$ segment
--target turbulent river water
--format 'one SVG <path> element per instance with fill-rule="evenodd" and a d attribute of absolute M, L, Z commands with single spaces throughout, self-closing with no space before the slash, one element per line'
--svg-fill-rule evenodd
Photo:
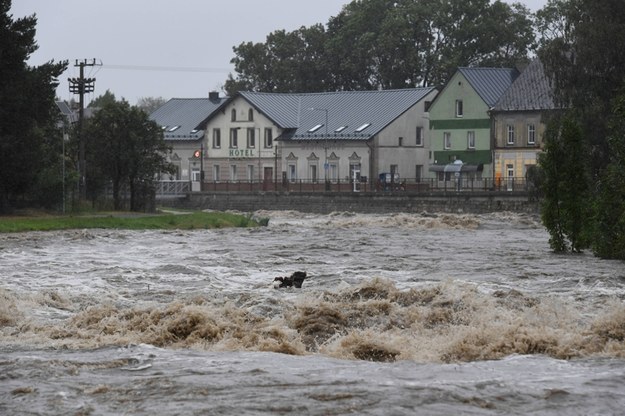
<path fill-rule="evenodd" d="M 548 235 L 536 218 L 517 214 L 463 215 L 370 215 L 343 213 L 321 216 L 289 212 L 257 212 L 258 216 L 271 218 L 267 227 L 187 231 L 132 231 L 84 230 L 0 235 L 0 414 L 32 415 L 277 414 L 324 415 L 451 415 L 532 414 L 597 415 L 622 414 L 625 406 L 625 272 L 624 262 L 600 260 L 589 254 L 557 255 L 549 251 Z M 308 272 L 302 288 L 274 289 L 273 279 L 297 271 Z"/>

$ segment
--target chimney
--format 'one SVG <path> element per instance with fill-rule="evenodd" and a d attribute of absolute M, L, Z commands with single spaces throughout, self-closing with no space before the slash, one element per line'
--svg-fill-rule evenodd
<path fill-rule="evenodd" d="M 219 100 L 219 92 L 215 91 L 210 91 L 209 94 L 209 100 L 214 101 L 215 101 Z"/>

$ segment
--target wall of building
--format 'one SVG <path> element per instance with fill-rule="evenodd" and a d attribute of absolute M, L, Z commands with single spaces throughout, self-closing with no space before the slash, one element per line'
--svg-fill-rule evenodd
<path fill-rule="evenodd" d="M 433 103 L 430 112 L 430 126 L 431 148 L 433 156 L 431 163 L 442 165 L 453 163 L 454 159 L 461 159 L 464 163 L 475 164 L 484 163 L 483 177 L 492 177 L 491 131 L 491 125 L 488 106 L 479 96 L 467 80 L 460 72 L 457 72 Z M 474 132 L 475 142 L 475 148 L 469 148 L 467 136 L 469 131 Z M 463 108 L 463 113 L 461 117 L 456 116 L 456 100 L 462 100 Z M 444 133 L 449 133 L 451 137 L 451 145 L 447 150 L 444 145 Z M 435 177 L 436 173 L 430 173 L 431 177 Z"/>
<path fill-rule="evenodd" d="M 429 148 L 430 144 L 429 115 L 425 108 L 425 102 L 431 102 L 438 92 L 433 91 L 399 117 L 377 135 L 374 140 L 376 151 L 374 173 L 391 172 L 391 165 L 395 165 L 401 178 L 416 179 L 416 166 L 421 166 L 421 178 L 426 177 L 429 163 Z M 421 144 L 417 144 L 417 127 L 421 127 L 422 140 Z"/>
<path fill-rule="evenodd" d="M 206 140 L 205 144 L 207 157 L 204 162 L 205 180 L 210 181 L 247 181 L 250 171 L 253 176 L 252 180 L 257 181 L 265 176 L 265 170 L 268 169 L 273 172 L 276 167 L 275 151 L 277 144 L 275 138 L 282 132 L 270 120 L 251 106 L 245 99 L 239 97 L 225 107 L 207 123 L 205 132 Z M 231 129 L 237 129 L 237 147 L 230 147 L 230 135 Z M 265 145 L 265 129 L 271 129 L 272 135 L 272 144 L 270 148 Z M 248 146 L 248 128 L 254 132 L 254 146 Z M 220 131 L 220 142 L 218 147 L 215 141 L 215 128 Z M 281 173 L 280 159 L 278 159 L 278 179 Z M 219 177 L 215 177 L 216 173 L 215 166 L 219 166 Z M 232 120 L 232 110 L 236 111 L 236 120 Z M 253 113 L 250 121 L 250 109 Z"/>
<path fill-rule="evenodd" d="M 493 128 L 495 147 L 495 153 L 494 172 L 495 178 L 507 178 L 509 167 L 511 167 L 513 172 L 513 176 L 517 178 L 524 178 L 528 166 L 537 164 L 537 156 L 540 152 L 544 143 L 544 138 L 545 126 L 541 121 L 541 112 L 506 112 L 493 114 Z M 514 126 L 514 143 L 509 145 L 508 141 L 508 126 Z M 528 132 L 530 124 L 534 126 L 534 144 L 528 143 Z"/>
<path fill-rule="evenodd" d="M 540 205 L 535 201 L 531 201 L 528 195 L 521 193 L 499 192 L 439 194 L 421 194 L 417 195 L 377 193 L 299 193 L 293 194 L 268 192 L 264 193 L 205 193 L 192 193 L 183 198 L 162 200 L 157 204 L 180 208 L 193 209 L 233 210 L 245 212 L 253 212 L 259 210 L 289 210 L 325 214 L 336 212 L 383 213 L 403 212 L 408 213 L 481 213 L 510 211 L 538 215 Z"/>

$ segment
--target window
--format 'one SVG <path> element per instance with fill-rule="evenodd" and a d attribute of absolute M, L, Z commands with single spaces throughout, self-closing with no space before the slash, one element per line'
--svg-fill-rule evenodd
<path fill-rule="evenodd" d="M 416 146 L 420 146 L 420 147 L 424 146 L 423 135 L 423 127 L 420 127 L 420 126 L 416 128 L 416 143 L 415 141 Z"/>
<path fill-rule="evenodd" d="M 536 135 L 535 125 L 533 124 L 528 124 L 527 127 L 527 144 L 530 145 L 535 145 L 535 133 Z"/>
<path fill-rule="evenodd" d="M 323 124 L 320 124 L 316 125 L 307 131 L 310 133 L 316 132 L 318 130 L 323 126 Z"/>
<path fill-rule="evenodd" d="M 455 113 L 456 117 L 463 117 L 463 101 L 461 100 L 456 100 L 455 105 Z"/>
<path fill-rule="evenodd" d="M 399 137 L 398 140 L 398 146 L 401 147 L 402 147 L 403 143 L 403 137 Z"/>
<path fill-rule="evenodd" d="M 218 165 L 214 165 L 213 168 L 213 180 L 215 181 L 219 181 L 220 179 L 220 166 Z"/>
<path fill-rule="evenodd" d="M 247 147 L 250 148 L 254 148 L 255 146 L 255 129 L 253 128 L 248 128 L 247 131 Z"/>
<path fill-rule="evenodd" d="M 357 132 L 361 132 L 367 128 L 372 124 L 370 123 L 366 123 L 362 125 L 355 130 Z"/>
<path fill-rule="evenodd" d="M 473 131 L 468 131 L 467 134 L 467 145 L 468 149 L 475 149 L 475 132 Z"/>
<path fill-rule="evenodd" d="M 213 131 L 213 148 L 220 148 L 221 146 L 221 138 L 220 129 L 218 128 L 214 128 Z"/>
<path fill-rule="evenodd" d="M 349 126 L 342 126 L 338 128 L 334 131 L 337 133 L 339 133 L 346 129 Z"/>
<path fill-rule="evenodd" d="M 311 164 L 309 167 L 309 171 L 310 171 L 309 175 L 312 182 L 315 183 L 318 181 L 317 169 L 317 165 L 315 164 Z"/>
<path fill-rule="evenodd" d="M 514 125 L 507 125 L 507 144 L 509 145 L 513 145 L 515 140 L 515 132 Z"/>
<path fill-rule="evenodd" d="M 236 109 L 233 108 L 231 111 L 231 121 L 236 121 Z"/>
<path fill-rule="evenodd" d="M 251 107 L 248 111 L 248 121 L 253 121 L 254 119 L 254 112 L 252 108 Z"/>
<path fill-rule="evenodd" d="M 234 128 L 231 128 L 230 131 L 230 148 L 237 148 L 238 146 L 238 129 Z"/>
<path fill-rule="evenodd" d="M 296 169 L 296 165 L 294 164 L 289 164 L 288 169 L 288 177 L 289 181 L 294 182 L 297 178 Z"/>
<path fill-rule="evenodd" d="M 174 126 L 168 129 L 167 131 L 169 132 L 173 132 L 180 128 L 182 126 L 178 125 L 175 125 L 177 126 Z"/>
<path fill-rule="evenodd" d="M 237 165 L 231 165 L 230 168 L 230 177 L 231 181 L 236 181 L 237 179 Z"/>
<path fill-rule="evenodd" d="M 248 165 L 247 168 L 247 179 L 250 183 L 251 182 L 254 180 L 254 165 Z"/>
<path fill-rule="evenodd" d="M 449 132 L 445 132 L 443 133 L 444 145 L 444 149 L 450 149 L 451 147 L 451 133 Z"/>
<path fill-rule="evenodd" d="M 264 144 L 265 148 L 270 148 L 273 146 L 272 133 L 272 129 L 270 128 L 265 128 L 264 139 Z"/>
<path fill-rule="evenodd" d="M 329 179 L 335 182 L 338 180 L 338 165 L 334 162 L 330 162 L 329 165 Z"/>

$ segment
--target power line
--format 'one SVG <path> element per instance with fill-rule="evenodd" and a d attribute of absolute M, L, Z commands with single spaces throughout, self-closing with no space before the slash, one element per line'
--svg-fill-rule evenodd
<path fill-rule="evenodd" d="M 233 68 L 205 67 L 184 67 L 162 66 L 127 65 L 103 64 L 102 69 L 122 70 L 145 71 L 177 72 L 185 72 L 208 73 L 228 73 L 233 71 Z"/>

